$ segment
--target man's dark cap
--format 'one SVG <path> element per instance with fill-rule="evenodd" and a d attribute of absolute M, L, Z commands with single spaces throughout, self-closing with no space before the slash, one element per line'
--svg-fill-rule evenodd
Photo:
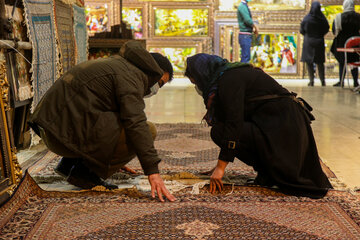
<path fill-rule="evenodd" d="M 151 52 L 153 53 L 150 53 L 160 67 L 164 72 L 168 72 L 169 74 L 169 81 L 171 81 L 173 77 L 173 68 L 171 63 L 168 58 L 159 53 Z"/>

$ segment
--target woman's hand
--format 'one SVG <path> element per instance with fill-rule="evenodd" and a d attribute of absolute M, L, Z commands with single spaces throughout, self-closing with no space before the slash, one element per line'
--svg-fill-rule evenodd
<path fill-rule="evenodd" d="M 224 176 L 226 165 L 227 167 L 228 162 L 220 160 L 219 159 L 217 165 L 215 168 L 210 178 L 210 193 L 215 193 L 217 188 L 218 189 L 220 193 L 223 189 L 222 177 Z"/>

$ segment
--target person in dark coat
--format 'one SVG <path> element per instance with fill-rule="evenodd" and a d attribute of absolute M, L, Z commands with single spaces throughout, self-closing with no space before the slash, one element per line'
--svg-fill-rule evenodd
<path fill-rule="evenodd" d="M 331 51 L 335 57 L 339 64 L 339 81 L 333 85 L 336 87 L 343 87 L 344 83 L 340 81 L 345 77 L 346 71 L 344 68 L 345 62 L 345 57 L 344 52 L 338 52 L 336 48 L 344 48 L 345 42 L 351 37 L 356 36 L 360 36 L 360 14 L 354 11 L 354 0 L 345 0 L 343 3 L 343 13 L 338 14 L 334 19 L 332 27 L 332 31 L 335 36 L 331 47 Z M 353 68 L 351 71 L 352 76 L 354 81 L 353 86 L 355 87 L 359 86 L 358 79 L 358 68 Z M 359 61 L 359 55 L 355 53 L 347 53 L 347 62 L 354 62 Z"/>
<path fill-rule="evenodd" d="M 218 56 L 205 54 L 197 54 L 187 59 L 187 66 L 185 74 L 195 86 L 198 93 L 203 97 L 207 112 L 204 118 L 211 127 L 211 138 L 221 149 L 219 154 L 217 166 L 213 170 L 210 181 L 210 192 L 214 193 L 218 188 L 221 192 L 223 187 L 222 178 L 229 162 L 233 162 L 235 157 L 254 168 L 257 173 L 255 184 L 271 187 L 276 186 L 284 193 L 316 198 L 323 197 L 332 186 L 323 172 L 320 163 L 316 145 L 310 124 L 310 116 L 295 96 L 276 82 L 273 78 L 260 69 L 248 64 L 236 62 L 232 63 Z"/>
<path fill-rule="evenodd" d="M 163 195 L 171 201 L 176 200 L 166 188 L 160 175 L 158 165 L 161 160 L 154 147 L 154 140 L 156 133 L 154 125 L 146 121 L 144 96 L 150 94 L 152 86 L 158 84 L 162 85 L 172 79 L 173 69 L 171 64 L 167 58 L 159 54 L 151 54 L 136 41 L 127 41 L 120 50 L 120 54 L 104 59 L 91 60 L 75 66 L 58 79 L 47 92 L 36 107 L 29 119 L 29 124 L 43 140 L 50 150 L 63 157 L 56 169 L 57 172 L 65 176 L 68 182 L 81 188 L 88 189 L 101 185 L 109 189 L 117 188 L 116 184 L 112 185 L 103 181 L 121 168 L 137 155 L 145 174 L 151 185 L 152 197 L 157 192 L 159 199 L 164 202 Z"/>
<path fill-rule="evenodd" d="M 318 1 L 312 2 L 311 8 L 309 14 L 305 16 L 301 23 L 300 32 L 304 37 L 301 61 L 306 63 L 308 71 L 310 81 L 307 86 L 314 86 L 314 62 L 317 66 L 317 67 L 322 86 L 326 86 L 325 79 L 325 72 L 324 68 L 325 56 L 325 49 L 324 36 L 328 33 L 329 29 L 329 25 L 324 15 L 321 11 L 321 4 Z"/>

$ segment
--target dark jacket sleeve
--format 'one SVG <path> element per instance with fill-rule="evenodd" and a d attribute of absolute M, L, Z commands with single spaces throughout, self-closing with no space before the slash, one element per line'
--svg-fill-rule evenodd
<path fill-rule="evenodd" d="M 120 111 L 120 117 L 125 130 L 126 138 L 131 144 L 137 156 L 144 171 L 145 176 L 150 174 L 159 173 L 158 165 L 161 160 L 160 160 L 154 147 L 154 142 L 146 120 L 147 120 L 146 115 L 144 111 L 145 105 L 140 89 L 144 86 L 136 86 L 137 82 L 129 81 L 125 87 L 127 88 L 126 94 L 117 91 L 117 101 L 119 105 Z"/>
<path fill-rule="evenodd" d="M 243 127 L 244 119 L 244 110 L 245 88 L 246 82 L 242 79 L 234 79 L 233 75 L 228 72 L 221 79 L 222 83 L 219 87 L 219 96 L 220 106 L 222 110 L 224 122 L 223 133 L 223 140 L 220 153 L 219 155 L 219 159 L 224 161 L 233 162 L 235 157 L 236 151 L 233 147 L 235 147 L 239 142 L 241 131 Z"/>

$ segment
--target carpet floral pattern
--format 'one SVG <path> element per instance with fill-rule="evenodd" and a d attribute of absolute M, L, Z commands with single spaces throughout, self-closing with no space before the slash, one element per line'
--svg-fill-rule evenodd
<path fill-rule="evenodd" d="M 162 161 L 159 166 L 162 174 L 172 174 L 181 172 L 185 172 L 197 175 L 202 172 L 210 170 L 216 165 L 219 152 L 219 147 L 213 143 L 210 137 L 210 128 L 199 124 L 190 124 L 180 123 L 178 124 L 157 124 L 157 137 L 154 144 Z M 29 169 L 30 173 L 34 177 L 40 182 L 47 183 L 64 179 L 53 171 L 59 160 L 60 156 L 48 151 L 41 154 L 41 157 L 37 156 L 38 160 L 36 164 Z M 226 180 L 229 182 L 242 184 L 246 182 L 246 179 L 255 177 L 256 173 L 253 168 L 236 159 L 228 165 L 226 173 L 228 177 Z M 322 163 L 325 174 L 335 183 L 337 189 L 344 189 L 343 183 L 338 183 L 336 177 L 326 165 Z M 142 171 L 138 158 L 134 158 L 127 166 L 141 173 Z M 117 178 L 116 173 L 112 178 Z"/>
<path fill-rule="evenodd" d="M 107 192 L 84 191 L 76 192 L 47 192 L 39 188 L 29 174 L 25 174 L 24 179 L 12 198 L 0 208 L 0 239 L 152 239 L 273 239 L 360 239 L 360 198 L 345 192 L 331 190 L 326 197 L 318 200 L 288 196 L 261 187 L 238 187 L 232 188 L 228 186 L 223 194 L 209 195 L 206 187 L 197 195 L 190 195 L 185 191 L 177 194 L 177 201 L 173 203 L 161 203 L 150 198 L 149 193 L 137 192 L 133 190 L 127 190 Z"/>
<path fill-rule="evenodd" d="M 175 173 L 183 171 L 194 173 L 198 173 L 203 171 L 207 171 L 215 166 L 218 158 L 219 148 L 212 141 L 210 137 L 210 128 L 199 124 L 184 124 L 157 124 L 157 137 L 154 144 L 162 161 L 159 166 L 162 173 Z M 47 152 L 30 170 L 31 175 L 39 177 L 39 176 L 46 177 L 55 176 L 56 174 L 53 170 L 60 158 L 60 157 L 53 153 Z M 252 167 L 248 166 L 240 161 L 235 159 L 234 163 L 229 164 L 227 171 L 230 173 L 241 175 L 247 175 L 252 177 L 256 176 L 256 174 Z M 137 158 L 134 158 L 127 166 L 142 172 L 140 164 Z"/>

